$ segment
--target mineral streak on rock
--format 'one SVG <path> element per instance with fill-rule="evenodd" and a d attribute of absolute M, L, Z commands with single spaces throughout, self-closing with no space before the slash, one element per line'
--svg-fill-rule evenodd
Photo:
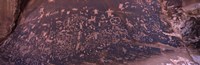
<path fill-rule="evenodd" d="M 18 12 L 14 12 L 17 10 L 18 3 L 17 5 L 18 0 L 5 0 L 7 1 L 3 0 L 0 0 L 0 42 L 3 40 L 11 33 L 13 25 L 15 25 L 14 21 L 16 16 L 18 15 Z M 2 45 L 1 42 L 0 45 Z"/>
<path fill-rule="evenodd" d="M 95 64 L 99 65 L 106 64 L 125 64 L 130 61 L 141 61 L 149 58 L 155 55 L 162 55 L 162 53 L 173 51 L 183 46 L 181 43 L 182 42 L 178 37 L 174 37 L 166 35 L 162 32 L 169 30 L 164 27 L 169 27 L 160 20 L 160 10 L 161 10 L 159 2 L 155 0 L 93 0 L 50 0 L 46 1 L 43 1 L 41 5 L 36 8 L 26 17 L 24 19 L 19 21 L 24 23 L 17 26 L 15 30 L 4 43 L 0 50 L 0 57 L 3 61 L 17 65 L 54 65 L 58 65 L 75 64 L 79 65 L 83 64 Z"/>

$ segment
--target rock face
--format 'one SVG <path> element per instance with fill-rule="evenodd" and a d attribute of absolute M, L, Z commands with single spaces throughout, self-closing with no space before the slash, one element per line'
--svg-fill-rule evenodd
<path fill-rule="evenodd" d="M 3 43 L 0 49 L 0 56 L 2 64 L 25 65 L 67 65 L 74 65 L 117 65 L 123 64 L 132 65 L 144 65 L 151 64 L 149 65 L 162 64 L 196 64 L 191 59 L 186 48 L 181 36 L 173 36 L 166 34 L 173 32 L 168 23 L 162 20 L 161 15 L 162 9 L 161 2 L 154 0 L 47 0 L 43 1 L 38 2 L 37 1 L 33 2 L 31 1 L 28 6 L 24 11 L 21 17 L 22 17 L 14 31 Z M 169 1 L 168 5 L 174 5 L 181 6 L 181 4 L 177 2 Z"/>
<path fill-rule="evenodd" d="M 0 41 L 1 41 L 11 32 L 12 28 L 12 27 L 14 24 L 14 22 L 13 22 L 15 18 L 15 12 L 17 8 L 16 5 L 17 7 L 17 0 L 0 0 Z"/>

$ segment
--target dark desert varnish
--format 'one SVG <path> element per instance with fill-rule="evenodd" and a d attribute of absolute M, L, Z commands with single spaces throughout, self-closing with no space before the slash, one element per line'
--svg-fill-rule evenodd
<path fill-rule="evenodd" d="M 180 60 L 180 62 L 185 62 L 185 64 L 195 64 L 191 59 L 185 48 L 181 37 L 171 36 L 163 33 L 170 33 L 174 32 L 170 28 L 170 24 L 163 22 L 160 17 L 161 15 L 161 5 L 159 1 L 155 0 L 43 0 L 39 2 L 36 1 L 30 2 L 22 13 L 20 17 L 19 23 L 16 27 L 13 32 L 3 43 L 4 44 L 0 49 L 0 57 L 3 64 L 28 65 L 68 65 L 72 64 L 79 65 L 118 65 L 122 64 L 139 65 L 144 65 L 148 64 L 153 65 L 157 63 L 160 64 L 169 64 L 176 60 Z M 176 5 L 178 8 L 181 4 L 176 2 L 169 5 Z M 153 58 L 154 60 L 150 60 Z"/>

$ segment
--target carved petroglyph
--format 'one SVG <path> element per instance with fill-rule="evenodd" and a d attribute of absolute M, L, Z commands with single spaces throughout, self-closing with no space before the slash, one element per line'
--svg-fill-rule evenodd
<path fill-rule="evenodd" d="M 114 11 L 110 9 L 109 8 L 106 12 L 108 16 L 108 17 L 112 17 L 113 15 L 113 13 Z"/>
<path fill-rule="evenodd" d="M 72 8 L 73 11 L 77 11 L 79 9 L 77 8 Z"/>
<path fill-rule="evenodd" d="M 96 9 L 92 10 L 94 11 L 94 14 L 98 14 L 98 10 Z"/>
<path fill-rule="evenodd" d="M 126 17 L 126 23 L 129 27 L 133 27 L 133 24 L 129 23 L 132 21 L 129 21 Z"/>
<path fill-rule="evenodd" d="M 121 11 L 122 10 L 125 8 L 123 7 L 124 5 L 120 3 L 118 7 Z"/>
<path fill-rule="evenodd" d="M 40 8 L 39 12 L 40 14 L 41 15 L 37 18 L 40 19 L 44 16 L 44 8 Z"/>
<path fill-rule="evenodd" d="M 70 11 L 67 11 L 67 14 L 70 14 Z"/>
<path fill-rule="evenodd" d="M 48 0 L 49 3 L 55 2 L 55 0 Z"/>
<path fill-rule="evenodd" d="M 110 21 L 112 25 L 116 25 L 120 24 L 121 20 L 119 17 L 112 17 L 110 20 Z"/>

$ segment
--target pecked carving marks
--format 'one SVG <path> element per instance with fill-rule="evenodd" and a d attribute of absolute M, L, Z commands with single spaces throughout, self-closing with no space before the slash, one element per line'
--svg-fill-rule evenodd
<path fill-rule="evenodd" d="M 40 64 L 55 64 L 60 65 L 65 64 L 89 62 L 100 63 L 110 63 L 118 61 L 121 63 L 138 59 L 147 58 L 153 55 L 160 54 L 162 50 L 158 47 L 153 47 L 143 45 L 143 44 L 157 42 L 162 42 L 163 46 L 168 45 L 176 47 L 180 46 L 179 45 L 179 41 L 175 42 L 176 38 L 169 40 L 169 37 L 163 34 L 162 33 L 162 23 L 159 19 L 159 9 L 157 1 L 152 1 L 147 3 L 146 1 L 139 0 L 135 1 L 113 0 L 109 0 L 110 3 L 117 2 L 114 4 L 106 4 L 108 3 L 103 1 L 89 0 L 82 0 L 84 1 L 78 0 L 74 1 L 68 0 L 65 1 L 61 0 L 49 0 L 43 2 L 41 6 L 40 6 L 34 11 L 24 20 L 22 20 L 23 23 L 17 27 L 14 33 L 10 36 L 8 41 L 4 42 L 6 44 L 3 48 L 4 53 L 2 53 L 1 57 L 5 56 L 6 57 L 13 62 L 21 64 L 33 64 L 31 63 Z M 9 55 L 9 56 L 5 54 L 11 52 L 16 52 Z M 15 58 L 19 56 L 21 58 Z M 29 62 L 33 60 L 35 62 Z M 27 52 L 22 52 L 25 50 Z"/>

